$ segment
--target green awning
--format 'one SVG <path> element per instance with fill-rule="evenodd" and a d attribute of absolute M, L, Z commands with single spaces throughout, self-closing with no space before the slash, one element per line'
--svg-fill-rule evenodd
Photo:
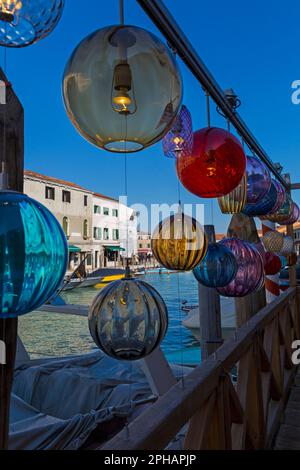
<path fill-rule="evenodd" d="M 70 245 L 68 246 L 69 252 L 74 253 L 76 253 L 81 252 L 81 248 L 78 247 L 73 245 Z"/>
<path fill-rule="evenodd" d="M 105 248 L 109 251 L 114 252 L 121 251 L 125 251 L 125 249 L 119 246 L 105 246 Z"/>

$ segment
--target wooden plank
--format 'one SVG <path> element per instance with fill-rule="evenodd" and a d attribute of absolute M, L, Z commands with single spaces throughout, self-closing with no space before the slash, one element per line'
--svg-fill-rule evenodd
<path fill-rule="evenodd" d="M 207 400 L 204 404 L 196 413 L 191 420 L 189 426 L 185 439 L 184 444 L 184 450 L 198 450 L 203 449 L 203 444 L 210 422 L 213 410 L 216 400 L 216 392 L 214 391 Z"/>
<path fill-rule="evenodd" d="M 207 357 L 218 349 L 223 342 L 222 338 L 221 319 L 220 297 L 216 290 L 216 289 L 206 287 L 199 283 L 198 284 L 199 310 L 200 320 L 200 332 L 201 354 L 202 360 L 206 359 Z M 209 243 L 215 243 L 215 231 L 213 225 L 205 225 L 204 229 Z"/>
<path fill-rule="evenodd" d="M 282 424 L 279 431 L 274 448 L 276 450 L 300 450 L 300 428 L 286 424 Z"/>
<path fill-rule="evenodd" d="M 8 174 L 9 184 L 9 188 L 18 191 L 23 192 L 24 152 L 24 115 L 23 108 L 13 90 L 2 70 L 0 70 L 0 80 L 5 82 L 6 86 L 6 104 L 0 104 L 0 136 L 5 135 L 5 145 L 3 145 L 3 138 L 0 147 L 0 172 L 3 168 Z M 10 399 L 13 377 L 16 352 L 17 338 L 17 327 L 18 323 L 17 319 L 0 319 L 0 340 L 6 344 L 6 365 L 0 365 L 0 382 L 1 386 L 0 393 L 0 449 L 6 449 L 8 444 L 9 413 L 10 403 Z"/>

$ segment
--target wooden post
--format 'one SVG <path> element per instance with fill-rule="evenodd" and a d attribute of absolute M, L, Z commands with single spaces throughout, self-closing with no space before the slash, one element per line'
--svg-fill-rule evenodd
<path fill-rule="evenodd" d="M 297 278 L 296 267 L 295 265 L 293 266 L 289 266 L 288 271 L 289 269 L 289 277 L 290 287 L 296 287 L 297 285 Z M 294 231 L 293 225 L 287 225 L 286 228 L 286 232 L 288 236 L 292 237 L 293 240 L 295 240 Z M 291 178 L 289 173 L 288 173 L 284 175 L 284 177 L 289 184 L 291 189 L 291 186 L 292 188 L 291 182 Z M 291 190 L 290 188 L 288 192 L 291 196 Z"/>
<path fill-rule="evenodd" d="M 220 297 L 215 288 L 209 288 L 204 286 L 199 283 L 198 287 L 199 303 L 200 327 L 200 339 L 202 360 L 207 359 L 209 355 L 216 351 L 222 343 L 221 316 Z M 204 229 L 210 244 L 216 242 L 215 235 L 214 225 L 205 225 Z"/>
<path fill-rule="evenodd" d="M 238 298 L 235 299 L 237 322 L 237 326 L 240 327 L 250 319 L 254 315 L 266 305 L 266 296 L 265 287 L 259 291 L 244 297 Z M 254 219 L 243 214 L 233 214 L 228 230 L 228 237 L 235 237 L 251 243 L 257 243 L 260 241 Z"/>
<path fill-rule="evenodd" d="M 23 192 L 24 158 L 24 115 L 22 106 L 2 70 L 0 68 L 0 80 L 6 84 L 6 104 L 0 104 L 0 169 L 3 167 L 8 175 L 9 189 L 16 190 Z M 17 340 L 17 319 L 0 319 L 0 340 L 4 342 L 6 346 L 6 364 L 0 364 L 0 449 L 6 449 L 8 445 L 9 418 L 10 399 L 14 370 Z"/>

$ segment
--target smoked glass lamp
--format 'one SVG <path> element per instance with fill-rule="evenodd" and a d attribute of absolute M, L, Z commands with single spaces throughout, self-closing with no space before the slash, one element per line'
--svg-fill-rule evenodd
<path fill-rule="evenodd" d="M 134 26 L 115 25 L 99 29 L 84 39 L 73 52 L 66 66 L 63 81 L 63 92 L 66 110 L 71 121 L 80 134 L 91 143 L 100 148 L 113 152 L 135 152 L 143 149 L 162 139 L 173 125 L 182 101 L 182 82 L 181 75 L 171 52 L 155 35 L 141 28 Z"/>
<path fill-rule="evenodd" d="M 163 139 L 162 143 L 164 155 L 169 158 L 187 157 L 191 154 L 193 146 L 193 137 L 192 118 L 190 113 L 187 107 L 184 104 L 181 108 L 171 129 Z"/>
<path fill-rule="evenodd" d="M 111 283 L 101 290 L 94 300 L 89 313 L 89 327 L 91 335 L 96 344 L 105 354 L 116 359 L 129 361 L 141 359 L 147 356 L 159 346 L 166 333 L 168 325 L 168 319 L 167 308 L 160 294 L 150 285 L 141 280 L 133 279 L 127 271 L 125 278 Z"/>
<path fill-rule="evenodd" d="M 185 188 L 192 193 L 200 197 L 207 198 L 221 197 L 231 192 L 240 183 L 245 171 L 246 164 L 246 160 L 243 148 L 237 138 L 227 131 L 223 129 L 214 127 L 209 127 L 194 132 L 193 150 L 191 155 L 186 157 L 179 157 L 176 162 L 177 174 L 179 179 Z"/>
<path fill-rule="evenodd" d="M 22 47 L 30 45 L 48 36 L 56 26 L 60 19 L 64 8 L 64 0 L 0 0 L 0 45 L 8 47 Z"/>
<path fill-rule="evenodd" d="M 245 206 L 247 194 L 247 177 L 246 172 L 240 182 L 233 191 L 226 195 L 219 198 L 218 199 L 219 206 L 222 213 L 227 214 L 234 214 L 242 212 Z"/>
<path fill-rule="evenodd" d="M 207 249 L 207 238 L 202 227 L 197 220 L 179 211 L 179 212 L 164 219 L 156 228 L 153 233 L 151 242 L 153 254 L 156 259 L 161 265 L 170 270 L 187 271 L 193 270 L 201 261 L 205 256 Z"/>
<path fill-rule="evenodd" d="M 281 250 L 280 249 L 280 254 L 286 256 L 291 254 L 294 250 L 294 241 L 292 237 L 290 236 L 285 235 L 283 240 L 283 244 Z"/>
<path fill-rule="evenodd" d="M 281 221 L 280 224 L 281 225 L 292 225 L 296 222 L 298 221 L 300 214 L 300 210 L 298 205 L 294 202 L 293 201 L 293 205 L 291 214 L 288 218 Z"/>
<path fill-rule="evenodd" d="M 39 308 L 54 295 L 62 283 L 66 272 L 68 259 L 68 249 L 66 239 L 62 229 L 54 216 L 43 205 L 23 194 L 11 191 L 0 191 L 0 254 L 0 318 L 10 318 L 25 314 Z"/>
<path fill-rule="evenodd" d="M 217 290 L 220 295 L 228 297 L 243 297 L 259 289 L 263 283 L 264 277 L 263 261 L 257 249 L 251 244 L 236 238 L 226 238 L 219 243 L 231 250 L 236 259 L 237 265 L 237 272 L 233 280 L 229 284 L 224 287 L 218 287 Z"/>
<path fill-rule="evenodd" d="M 247 204 L 255 204 L 259 202 L 265 195 L 269 191 L 271 184 L 271 176 L 269 171 L 266 166 L 258 157 L 254 156 L 247 156 Z"/>
<path fill-rule="evenodd" d="M 227 247 L 219 243 L 211 243 L 208 247 L 207 253 L 202 261 L 193 271 L 195 277 L 200 284 L 210 288 L 223 287 L 230 283 L 234 278 L 237 272 L 237 263 L 234 255 Z"/>

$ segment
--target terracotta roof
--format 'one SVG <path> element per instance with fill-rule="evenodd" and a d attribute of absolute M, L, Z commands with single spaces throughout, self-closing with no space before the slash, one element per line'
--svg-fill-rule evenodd
<path fill-rule="evenodd" d="M 110 200 L 117 202 L 120 202 L 117 199 L 106 196 L 100 193 L 95 193 L 94 191 L 93 195 L 96 197 L 102 198 Z"/>
<path fill-rule="evenodd" d="M 66 186 L 84 191 L 91 193 L 97 197 L 99 197 L 110 200 L 117 201 L 116 199 L 109 197 L 99 193 L 96 193 L 72 182 L 67 181 L 52 177 L 48 176 L 29 170 L 25 170 L 24 172 L 24 176 L 35 178 L 40 180 L 49 181 L 49 182 Z"/>

